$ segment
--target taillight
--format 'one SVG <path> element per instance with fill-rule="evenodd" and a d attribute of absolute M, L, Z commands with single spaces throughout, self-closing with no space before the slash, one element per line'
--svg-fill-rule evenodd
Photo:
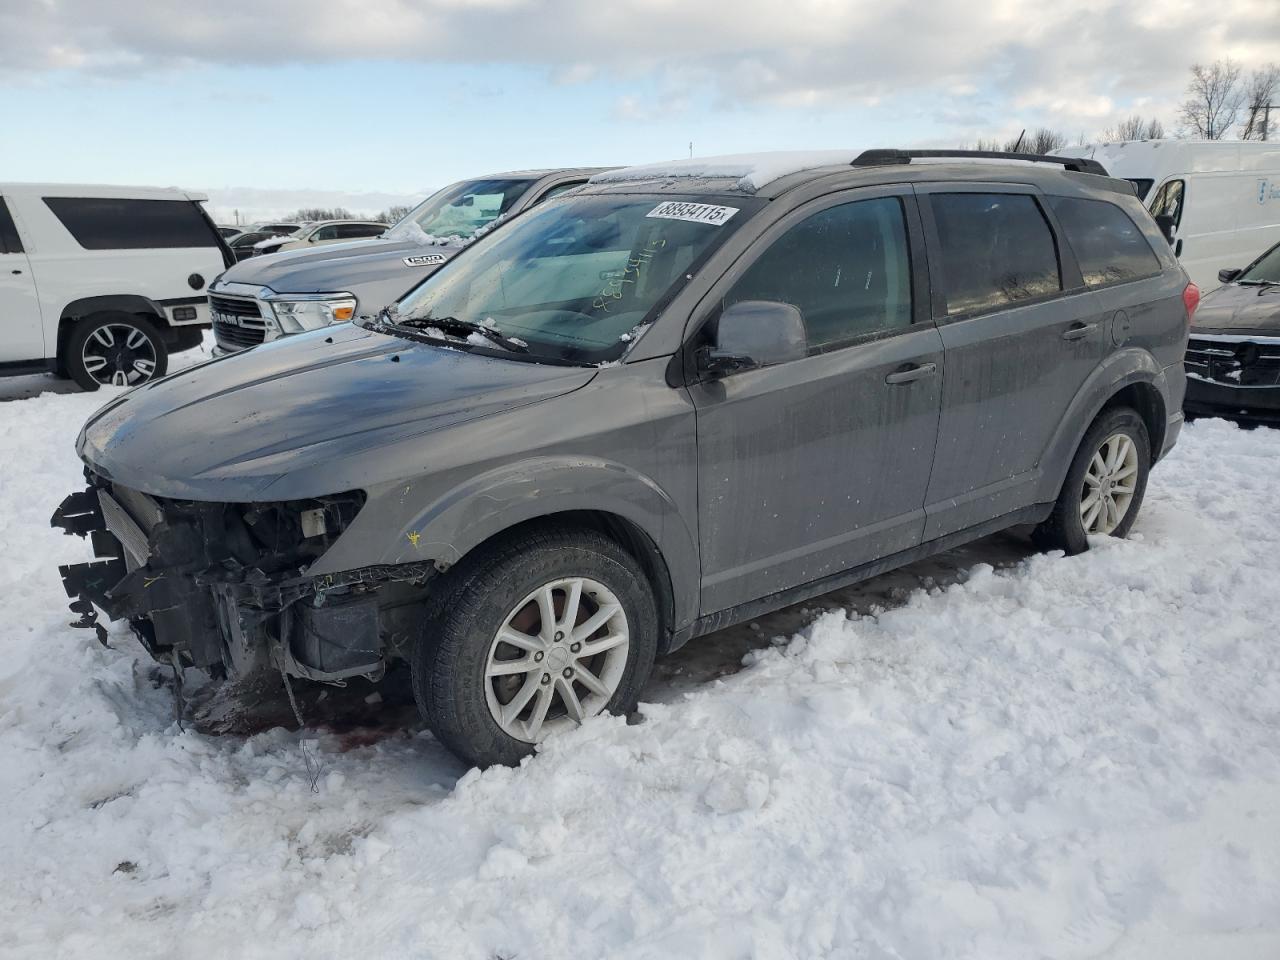
<path fill-rule="evenodd" d="M 1199 289 L 1194 282 L 1188 282 L 1182 294 L 1182 299 L 1186 310 L 1188 326 L 1190 325 L 1195 312 L 1198 307 L 1201 297 Z"/>

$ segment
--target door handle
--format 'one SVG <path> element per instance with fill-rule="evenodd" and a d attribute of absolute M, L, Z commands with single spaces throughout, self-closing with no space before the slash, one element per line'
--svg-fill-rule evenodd
<path fill-rule="evenodd" d="M 1095 323 L 1085 323 L 1077 322 L 1068 327 L 1061 335 L 1061 339 L 1070 341 L 1082 339 L 1086 337 L 1096 329 L 1098 325 Z"/>
<path fill-rule="evenodd" d="M 1183 250 L 1183 241 L 1179 238 L 1176 242 L 1174 250 L 1175 254 L 1175 257 L 1180 258 L 1182 254 Z"/>
<path fill-rule="evenodd" d="M 936 374 L 936 363 L 929 362 L 890 372 L 885 378 L 885 383 L 892 385 L 909 383 Z"/>
<path fill-rule="evenodd" d="M 22 270 L 18 269 L 12 269 L 11 272 L 14 275 L 20 275 L 22 274 Z"/>

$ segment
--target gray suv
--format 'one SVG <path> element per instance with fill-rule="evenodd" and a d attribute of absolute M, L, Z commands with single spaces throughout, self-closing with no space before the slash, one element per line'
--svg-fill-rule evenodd
<path fill-rule="evenodd" d="M 515 762 L 545 736 L 598 713 L 631 711 L 657 656 L 715 630 L 1016 524 L 1035 524 L 1043 546 L 1082 552 L 1090 535 L 1125 536 L 1137 517 L 1150 467 L 1172 448 L 1182 423 L 1183 353 L 1196 292 L 1127 182 L 1109 178 L 1094 161 L 1050 158 L 1017 164 L 961 154 L 939 163 L 923 152 L 871 151 L 837 161 L 639 168 L 608 174 L 484 237 L 383 315 L 309 333 L 189 369 L 116 398 L 92 417 L 77 440 L 89 487 L 66 498 L 52 522 L 91 539 L 100 560 L 60 568 L 74 610 L 104 638 L 97 611 L 127 622 L 157 661 L 224 674 L 274 673 L 321 682 L 380 675 L 394 660 L 408 661 L 422 715 L 443 743 L 474 764 Z"/>
<path fill-rule="evenodd" d="M 236 352 L 255 345 L 379 311 L 436 270 L 461 249 L 498 223 L 544 200 L 578 186 L 605 168 L 560 168 L 503 173 L 457 182 L 431 195 L 377 239 L 335 243 L 246 259 L 225 272 L 208 288 L 216 356 Z"/>

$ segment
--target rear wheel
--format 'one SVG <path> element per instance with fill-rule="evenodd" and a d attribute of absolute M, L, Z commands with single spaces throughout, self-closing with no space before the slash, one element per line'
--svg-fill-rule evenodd
<path fill-rule="evenodd" d="M 439 739 L 462 758 L 479 766 L 516 763 L 545 738 L 603 712 L 622 715 L 632 710 L 652 668 L 657 644 L 657 616 L 652 590 L 635 560 L 613 541 L 592 531 L 563 531 L 528 534 L 490 551 L 471 566 L 418 642 L 413 661 L 414 690 L 421 712 Z"/>
<path fill-rule="evenodd" d="M 94 390 L 103 385 L 134 386 L 164 375 L 167 369 L 168 350 L 157 328 L 145 318 L 129 313 L 104 313 L 90 316 L 79 322 L 68 339 L 60 363 L 72 379 L 85 390 Z"/>
<path fill-rule="evenodd" d="M 1088 430 L 1071 464 L 1052 514 L 1035 531 L 1036 543 L 1047 549 L 1062 549 L 1071 555 L 1088 549 L 1088 536 L 1095 535 L 1126 536 L 1136 520 L 1144 496 L 1150 465 L 1150 444 L 1145 424 L 1138 412 L 1126 407 L 1115 407 L 1103 411 Z"/>

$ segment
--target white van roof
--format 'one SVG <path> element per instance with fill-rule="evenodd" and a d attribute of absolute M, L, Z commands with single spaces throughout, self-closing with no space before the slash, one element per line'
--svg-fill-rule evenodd
<path fill-rule="evenodd" d="M 1280 142 L 1242 141 L 1205 141 L 1164 139 L 1156 140 L 1101 142 L 1065 148 L 1058 152 L 1065 156 L 1085 157 L 1097 160 L 1115 177 L 1160 177 L 1169 173 L 1280 172 Z"/>
<path fill-rule="evenodd" d="M 208 196 L 204 193 L 172 187 L 167 188 L 140 186 L 129 186 L 94 184 L 44 183 L 0 183 L 0 193 L 13 196 L 62 197 L 113 199 L 172 200 L 208 201 Z"/>

